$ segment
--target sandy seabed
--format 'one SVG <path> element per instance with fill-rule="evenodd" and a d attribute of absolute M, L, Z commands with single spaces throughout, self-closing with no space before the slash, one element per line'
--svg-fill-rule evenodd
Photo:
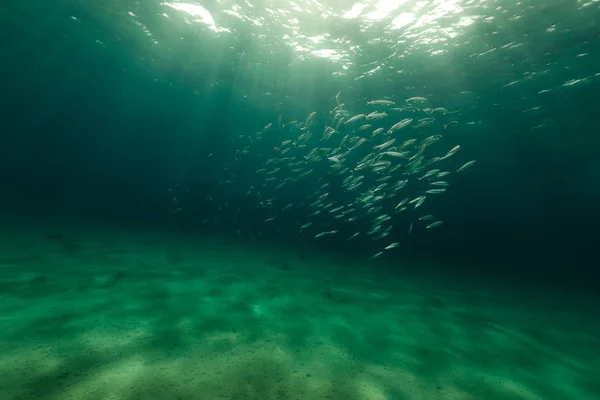
<path fill-rule="evenodd" d="M 392 271 L 385 261 L 351 260 L 346 257 L 221 238 L 191 237 L 90 227 L 50 232 L 44 228 L 29 227 L 0 233 L 0 400 L 35 399 L 77 400 L 116 399 L 217 399 L 464 400 L 537 400 L 600 399 L 600 326 L 597 304 L 572 299 L 570 293 L 470 281 L 467 276 L 448 280 L 448 274 L 419 274 L 398 264 Z"/>

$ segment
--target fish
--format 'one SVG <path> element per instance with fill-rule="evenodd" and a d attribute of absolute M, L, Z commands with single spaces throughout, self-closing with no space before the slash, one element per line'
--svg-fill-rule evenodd
<path fill-rule="evenodd" d="M 379 128 L 375 130 L 374 130 L 372 134 L 373 137 L 379 134 L 384 131 L 384 128 Z"/>
<path fill-rule="evenodd" d="M 379 112 L 373 112 L 369 114 L 366 117 L 367 120 L 376 120 L 385 118 L 387 115 L 387 113 L 383 112 L 377 113 Z"/>
<path fill-rule="evenodd" d="M 308 128 L 312 125 L 314 117 L 315 117 L 317 113 L 316 114 L 316 110 L 315 112 L 310 113 L 306 120 L 303 127 Z"/>
<path fill-rule="evenodd" d="M 350 150 L 352 150 L 358 147 L 367 141 L 368 140 L 364 138 L 360 138 L 358 141 Z"/>
<path fill-rule="evenodd" d="M 398 158 L 407 158 L 407 152 L 406 152 L 387 151 L 386 151 L 381 154 L 387 155 Z"/>
<path fill-rule="evenodd" d="M 469 168 L 475 164 L 476 162 L 476 160 L 471 160 L 473 161 L 470 161 L 461 166 L 457 171 L 457 172 L 461 172 Z"/>
<path fill-rule="evenodd" d="M 360 120 L 366 117 L 365 114 L 359 114 L 352 117 L 345 122 L 345 124 L 349 124 L 356 121 Z"/>
<path fill-rule="evenodd" d="M 388 106 L 395 105 L 395 102 L 388 100 L 373 100 L 366 103 L 369 105 L 384 105 Z"/>
<path fill-rule="evenodd" d="M 429 171 L 425 174 L 425 175 L 418 179 L 421 180 L 427 178 L 440 172 L 440 169 L 434 169 Z"/>
<path fill-rule="evenodd" d="M 373 206 L 375 207 L 370 207 L 367 211 L 367 215 L 373 214 L 376 213 L 382 209 L 382 206 Z"/>
<path fill-rule="evenodd" d="M 395 139 L 392 139 L 388 141 L 379 145 L 373 146 L 373 149 L 378 150 L 380 150 L 390 146 L 394 143 Z"/>
<path fill-rule="evenodd" d="M 440 135 L 433 135 L 424 139 L 418 147 L 421 148 L 429 145 L 441 139 L 442 136 Z"/>
<path fill-rule="evenodd" d="M 398 150 L 402 150 L 402 149 L 415 143 L 417 139 L 410 139 L 402 143 L 398 149 Z"/>
<path fill-rule="evenodd" d="M 425 196 L 419 196 L 415 198 L 410 201 L 409 204 L 413 204 L 425 199 Z"/>
<path fill-rule="evenodd" d="M 391 219 L 391 217 L 389 215 L 385 214 L 382 215 L 376 218 L 374 222 L 377 224 L 379 224 L 386 221 Z"/>
<path fill-rule="evenodd" d="M 439 189 L 434 189 L 426 190 L 425 193 L 432 194 L 440 194 L 446 191 L 446 189 L 445 188 L 441 188 Z"/>
<path fill-rule="evenodd" d="M 367 232 L 367 234 L 372 235 L 381 231 L 382 227 L 381 225 L 375 225 L 371 230 Z"/>
<path fill-rule="evenodd" d="M 407 178 L 406 180 L 401 180 L 397 181 L 393 188 L 391 188 L 395 191 L 396 191 L 405 187 L 405 186 L 408 182 Z"/>
<path fill-rule="evenodd" d="M 442 224 L 424 202 L 430 197 L 448 190 L 451 178 L 443 178 L 454 172 L 464 160 L 458 161 L 456 165 L 443 166 L 445 160 L 464 150 L 457 143 L 445 142 L 453 138 L 440 135 L 452 132 L 443 130 L 456 123 L 446 108 L 429 106 L 425 97 L 398 98 L 399 105 L 388 99 L 365 101 L 354 111 L 342 103 L 340 91 L 328 99 L 333 105 L 329 110 L 315 109 L 291 122 L 277 112 L 269 126 L 262 123 L 247 133 L 231 136 L 237 143 L 231 162 L 223 163 L 223 167 L 211 172 L 215 181 L 219 182 L 220 199 L 234 198 L 238 186 L 245 202 L 251 203 L 251 208 L 266 210 L 263 218 L 247 214 L 249 219 L 241 218 L 242 211 L 223 202 L 212 219 L 231 218 L 237 225 L 232 229 L 250 233 L 253 225 L 279 228 L 279 233 L 285 228 L 277 222 L 289 215 L 288 223 L 299 228 L 298 235 L 318 238 L 337 235 L 324 241 L 339 239 L 356 241 L 361 237 L 381 241 L 367 257 L 377 258 L 398 247 L 401 239 L 392 233 L 406 217 L 407 226 L 401 227 L 411 235 L 414 229 L 433 228 Z M 247 171 L 252 175 L 244 182 L 240 171 L 253 164 L 248 161 L 259 161 L 260 165 Z M 291 214 L 293 210 L 301 211 L 309 218 L 294 220 Z M 267 235 L 268 228 L 261 231 L 255 228 L 253 237 Z M 355 226 L 348 231 L 339 226 L 345 224 Z M 269 213 L 274 224 L 263 222 Z M 471 166 L 466 164 L 458 170 L 463 170 Z"/>
<path fill-rule="evenodd" d="M 407 197 L 403 199 L 396 205 L 395 209 L 397 209 L 403 206 L 409 199 L 408 197 Z"/>
<path fill-rule="evenodd" d="M 415 203 L 414 208 L 415 209 L 419 208 L 424 202 L 426 199 L 425 195 L 424 197 L 423 195 L 420 200 Z"/>
<path fill-rule="evenodd" d="M 420 119 L 418 122 L 413 128 L 418 128 L 429 125 L 435 122 L 435 118 L 422 118 L 424 119 Z"/>
<path fill-rule="evenodd" d="M 412 97 L 405 100 L 408 103 L 422 103 L 428 101 L 428 99 L 424 97 L 414 96 L 416 97 Z"/>
<path fill-rule="evenodd" d="M 407 126 L 411 124 L 413 120 L 414 119 L 408 118 L 407 118 L 400 121 L 395 124 L 389 129 L 387 133 L 390 134 Z"/>
<path fill-rule="evenodd" d="M 450 150 L 448 152 L 445 156 L 441 157 L 440 160 L 443 160 L 448 158 L 457 153 L 460 148 L 460 146 L 458 145 L 456 146 Z"/>
<path fill-rule="evenodd" d="M 354 184 L 347 188 L 348 191 L 352 191 L 354 190 L 363 184 L 365 182 L 359 182 L 355 184 Z"/>
<path fill-rule="evenodd" d="M 389 167 L 391 164 L 391 162 L 386 160 L 383 160 L 375 162 L 370 165 L 372 168 L 383 167 Z"/>
<path fill-rule="evenodd" d="M 331 231 L 327 231 L 320 233 L 316 235 L 315 234 L 315 238 L 324 237 L 322 236 L 330 235 L 340 232 L 337 230 L 333 230 Z"/>
<path fill-rule="evenodd" d="M 387 231 L 385 231 L 379 235 L 374 237 L 373 236 L 373 240 L 379 240 L 384 238 L 388 236 L 389 235 L 389 231 L 385 230 Z"/>
<path fill-rule="evenodd" d="M 434 181 L 436 182 L 432 182 L 429 184 L 433 186 L 448 187 L 449 185 L 449 183 L 445 181 Z"/>

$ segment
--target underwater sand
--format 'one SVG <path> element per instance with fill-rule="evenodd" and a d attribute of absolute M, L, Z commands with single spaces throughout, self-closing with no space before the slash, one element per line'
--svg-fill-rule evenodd
<path fill-rule="evenodd" d="M 414 272 L 419 270 L 398 265 L 393 275 L 385 264 L 339 257 L 249 242 L 138 231 L 117 231 L 94 225 L 55 231 L 27 226 L 0 231 L 0 400 L 33 399 L 218 399 L 463 400 L 480 399 L 535 400 L 600 399 L 600 333 L 597 308 L 583 299 L 572 299 L 571 293 L 471 281 L 467 278 Z"/>

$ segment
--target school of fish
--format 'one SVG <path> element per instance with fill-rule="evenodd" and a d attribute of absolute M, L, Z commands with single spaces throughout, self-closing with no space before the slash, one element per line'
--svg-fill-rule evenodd
<path fill-rule="evenodd" d="M 399 246 L 397 231 L 408 235 L 417 227 L 428 229 L 440 227 L 443 223 L 426 205 L 450 190 L 450 177 L 472 167 L 476 160 L 460 159 L 460 145 L 449 143 L 446 134 L 458 128 L 459 122 L 452 119 L 453 113 L 441 107 L 431 108 L 426 97 L 412 97 L 404 100 L 401 105 L 390 99 L 370 100 L 359 113 L 353 113 L 341 102 L 341 92 L 335 96 L 335 107 L 325 113 L 313 111 L 303 121 L 288 121 L 282 116 L 253 135 L 242 135 L 244 145 L 236 149 L 238 169 L 245 169 L 246 201 L 253 208 L 262 212 L 251 214 L 265 216 L 259 221 L 246 215 L 238 230 L 254 230 L 259 233 L 270 223 L 279 219 L 297 225 L 299 234 L 322 240 L 335 235 L 347 240 L 365 236 L 381 244 L 381 249 L 370 258 L 375 258 Z M 224 183 L 240 185 L 235 179 L 234 166 L 229 166 L 230 176 Z M 251 166 L 256 166 L 257 160 L 261 165 L 256 171 L 246 171 Z M 240 221 L 242 211 L 238 208 L 234 213 Z"/>

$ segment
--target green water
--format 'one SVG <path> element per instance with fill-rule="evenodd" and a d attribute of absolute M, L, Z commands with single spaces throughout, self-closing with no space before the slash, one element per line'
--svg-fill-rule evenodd
<path fill-rule="evenodd" d="M 81 222 L 60 227 L 66 237 L 49 240 L 33 225 L 3 233 L 2 255 L 1 352 L 2 399 L 152 399 L 156 398 L 209 399 L 328 399 L 597 399 L 599 385 L 596 378 L 599 324 L 587 297 L 516 285 L 512 287 L 441 272 L 435 266 L 421 265 L 391 274 L 383 268 L 367 268 L 364 262 L 316 251 L 310 252 L 214 237 L 170 235 L 153 231 L 126 231 L 97 223 L 81 227 Z M 59 228 L 55 222 L 46 221 L 45 227 Z"/>
<path fill-rule="evenodd" d="M 2 93 L 0 151 L 0 400 L 132 399 L 549 400 L 600 400 L 600 331 L 597 260 L 600 189 L 598 28 L 599 1 L 504 2 L 480 1 L 333 2 L 199 2 L 115 1 L 14 2 L 0 5 Z"/>

